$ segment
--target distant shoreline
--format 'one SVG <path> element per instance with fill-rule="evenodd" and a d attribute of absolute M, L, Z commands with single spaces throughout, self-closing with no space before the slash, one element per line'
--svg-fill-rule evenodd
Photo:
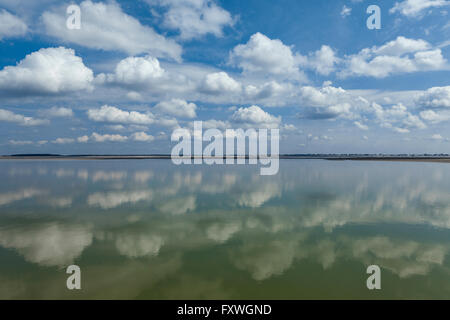
<path fill-rule="evenodd" d="M 407 156 L 403 155 L 382 155 L 378 156 L 370 155 L 280 155 L 278 159 L 312 159 L 336 161 L 342 161 L 346 160 L 355 161 L 403 161 L 426 162 L 433 162 L 450 163 L 450 156 L 418 155 Z M 161 159 L 171 159 L 171 155 L 10 155 L 8 156 L 0 156 L 0 160 L 138 160 Z M 234 156 L 235 159 L 240 158 L 250 158 L 247 156 L 242 156 L 240 157 Z"/>

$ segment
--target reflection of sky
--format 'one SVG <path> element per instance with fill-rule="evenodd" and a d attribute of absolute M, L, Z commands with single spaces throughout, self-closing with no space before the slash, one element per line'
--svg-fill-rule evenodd
<path fill-rule="evenodd" d="M 206 257 L 223 260 L 233 274 L 240 275 L 243 271 L 250 281 L 277 281 L 309 264 L 316 264 L 313 273 L 342 272 L 341 265 L 352 261 L 361 265 L 377 264 L 401 281 L 424 275 L 431 277 L 449 273 L 447 259 L 450 222 L 450 171 L 445 164 L 369 162 L 282 161 L 278 176 L 260 176 L 257 168 L 243 166 L 225 167 L 194 166 L 190 167 L 175 167 L 168 161 L 152 161 L 54 162 L 2 162 L 0 174 L 0 247 L 13 253 L 36 272 L 44 267 L 63 268 L 73 262 L 95 271 L 103 266 L 105 274 L 92 280 L 99 298 L 109 272 L 115 270 L 122 275 L 118 280 L 132 286 L 120 296 L 144 294 L 147 285 L 153 286 L 172 277 L 180 277 L 180 286 L 190 281 L 203 282 L 205 290 L 195 296 L 200 297 L 207 292 L 218 297 L 233 296 L 233 287 L 224 288 L 224 275 L 218 271 L 210 279 L 200 265 L 215 264 Z M 157 268 L 162 275 L 146 276 L 140 263 Z M 128 281 L 134 271 L 149 281 L 138 283 Z M 174 297 L 174 291 L 160 289 L 161 296 Z M 204 259 L 192 258 L 200 251 L 205 252 Z M 101 257 L 102 265 L 92 256 Z M 5 269 L 1 276 L 9 278 Z M 175 265 L 161 267 L 169 262 Z M 449 282 L 444 276 L 440 281 Z"/>

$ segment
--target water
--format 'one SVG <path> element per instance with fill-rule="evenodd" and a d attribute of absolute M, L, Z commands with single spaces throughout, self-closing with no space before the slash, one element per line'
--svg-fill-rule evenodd
<path fill-rule="evenodd" d="M 56 299 L 309 299 L 450 298 L 450 196 L 450 164 L 405 162 L 363 162 L 312 160 L 281 160 L 279 173 L 275 176 L 260 176 L 257 166 L 174 166 L 169 160 L 53 161 L 0 161 L 0 298 Z M 82 274 L 82 289 L 70 291 L 66 288 L 66 267 L 72 264 L 80 266 Z M 368 290 L 366 286 L 366 268 L 373 263 L 381 267 L 381 290 Z"/>

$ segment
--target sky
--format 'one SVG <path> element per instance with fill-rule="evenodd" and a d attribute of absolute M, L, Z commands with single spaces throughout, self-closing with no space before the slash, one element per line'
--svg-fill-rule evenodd
<path fill-rule="evenodd" d="M 450 153 L 450 0 L 401 0 L 397 1 L 339 0 L 334 1 L 262 0 L 158 0 L 108 1 L 0 0 L 0 154 L 37 153 L 81 154 L 136 154 L 169 153 L 174 145 L 170 137 L 177 128 L 192 130 L 194 121 L 203 121 L 203 129 L 280 129 L 280 153 Z M 368 28 L 367 21 L 374 13 L 366 11 L 371 4 L 380 7 L 380 29 Z M 78 19 L 71 5 L 76 5 L 80 14 Z"/>

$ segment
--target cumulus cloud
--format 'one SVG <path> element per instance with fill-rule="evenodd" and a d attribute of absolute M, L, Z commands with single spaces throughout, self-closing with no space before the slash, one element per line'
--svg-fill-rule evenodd
<path fill-rule="evenodd" d="M 133 140 L 141 142 L 150 142 L 154 140 L 155 138 L 151 135 L 146 134 L 148 133 L 142 132 L 137 132 L 132 135 Z"/>
<path fill-rule="evenodd" d="M 216 223 L 210 226 L 206 231 L 207 236 L 208 238 L 220 243 L 224 243 L 225 242 L 229 239 L 242 228 L 240 224 L 235 222 L 231 222 L 229 223 Z"/>
<path fill-rule="evenodd" d="M 442 87 L 433 87 L 428 89 L 423 93 L 419 96 L 416 102 L 419 106 L 430 108 L 450 108 L 450 86 L 446 86 Z"/>
<path fill-rule="evenodd" d="M 396 2 L 394 6 L 388 11 L 392 14 L 398 12 L 405 16 L 410 17 L 416 17 L 422 14 L 424 10 L 431 8 L 442 7 L 450 5 L 450 1 L 442 0 L 404 0 L 400 2 Z"/>
<path fill-rule="evenodd" d="M 123 142 L 129 139 L 128 138 L 128 137 L 117 134 L 104 134 L 102 135 L 95 132 L 93 132 L 91 138 L 96 142 Z"/>
<path fill-rule="evenodd" d="M 359 76 L 382 78 L 395 74 L 425 71 L 442 70 L 448 68 L 447 60 L 442 56 L 442 49 L 432 49 L 430 45 L 425 41 L 420 39 L 419 40 L 411 39 L 399 36 L 396 40 L 391 41 L 380 47 L 365 48 L 357 54 L 345 57 L 345 68 L 338 74 L 342 77 Z"/>
<path fill-rule="evenodd" d="M 128 141 L 129 137 L 116 134 L 99 134 L 94 131 L 90 137 L 86 135 L 75 138 L 57 138 L 51 142 L 57 144 L 69 144 L 77 142 L 80 143 L 87 143 L 88 141 L 101 142 L 121 142 Z M 153 137 L 142 132 L 143 133 L 136 133 L 131 136 L 135 141 L 152 141 Z"/>
<path fill-rule="evenodd" d="M 143 53 L 149 53 L 157 57 L 163 57 L 170 58 L 180 61 L 182 49 L 175 41 L 168 39 L 157 33 L 152 28 L 143 25 L 135 18 L 123 12 L 120 6 L 115 2 L 104 3 L 100 2 L 83 1 L 80 5 L 82 14 L 81 27 L 79 30 L 71 30 L 66 27 L 66 16 L 65 11 L 66 7 L 60 7 L 54 10 L 44 12 L 42 16 L 42 20 L 45 26 L 47 34 L 60 39 L 66 42 L 73 43 L 90 48 L 104 50 L 115 50 L 124 52 L 133 55 Z"/>
<path fill-rule="evenodd" d="M 14 113 L 8 110 L 0 109 L 0 121 L 15 123 L 20 125 L 27 126 L 32 126 L 48 124 L 49 122 L 48 120 L 42 119 L 36 119 L 32 117 L 26 116 L 19 114 Z"/>
<path fill-rule="evenodd" d="M 420 117 L 425 120 L 429 122 L 434 124 L 442 122 L 449 121 L 450 119 L 450 111 L 445 111 L 447 110 L 442 111 L 426 110 L 420 112 Z"/>
<path fill-rule="evenodd" d="M 385 109 L 376 103 L 372 103 L 371 107 L 377 121 L 382 127 L 386 128 L 390 128 L 394 131 L 400 133 L 408 133 L 412 129 L 423 129 L 427 127 L 419 117 L 415 115 L 408 111 L 407 107 L 401 103 L 397 104 Z"/>
<path fill-rule="evenodd" d="M 439 134 L 433 134 L 431 138 L 431 139 L 440 141 L 445 139 Z"/>
<path fill-rule="evenodd" d="M 242 100 L 240 101 L 248 101 L 248 103 L 257 103 L 258 101 L 268 106 L 279 106 L 286 105 L 288 98 L 293 97 L 295 94 L 296 88 L 290 83 L 280 83 L 273 80 L 259 85 L 254 85 L 250 84 L 245 86 L 243 91 Z"/>
<path fill-rule="evenodd" d="M 348 94 L 345 90 L 340 87 L 334 87 L 330 85 L 327 85 L 320 88 L 316 88 L 311 86 L 305 86 L 300 89 L 300 96 L 302 100 L 302 104 L 306 106 L 318 106 L 316 107 L 329 106 L 340 102 L 347 101 Z"/>
<path fill-rule="evenodd" d="M 255 208 L 260 207 L 265 203 L 272 199 L 272 198 L 281 196 L 281 192 L 278 184 L 274 183 L 267 183 L 269 184 L 264 184 L 256 186 L 254 190 L 243 192 L 238 199 L 237 202 L 240 206 Z"/>
<path fill-rule="evenodd" d="M 262 126 L 269 127 L 278 127 L 281 122 L 281 116 L 276 117 L 263 110 L 258 106 L 254 105 L 247 108 L 242 107 L 236 110 L 233 114 L 231 118 L 234 121 L 238 123 L 242 123 L 250 125 Z"/>
<path fill-rule="evenodd" d="M 57 223 L 49 223 L 45 224 L 35 225 L 29 228 L 11 228 L 0 231 L 0 246 L 13 249 L 23 256 L 27 261 L 44 266 L 57 266 L 62 267 L 72 264 L 75 259 L 80 256 L 84 249 L 91 244 L 93 236 L 91 228 L 83 225 L 68 225 Z"/>
<path fill-rule="evenodd" d="M 5 193 L 0 194 L 0 206 L 9 204 L 13 202 L 19 201 L 41 195 L 44 193 L 42 190 L 39 190 L 31 188 L 26 188 L 28 189 L 22 189 L 17 191 Z"/>
<path fill-rule="evenodd" d="M 246 243 L 233 252 L 231 256 L 234 263 L 239 269 L 250 271 L 253 279 L 260 281 L 268 279 L 275 275 L 280 275 L 290 268 L 294 261 L 296 256 L 296 251 L 298 249 L 295 241 L 270 240 L 263 243 L 254 242 Z"/>
<path fill-rule="evenodd" d="M 85 143 L 89 141 L 89 137 L 86 135 L 82 136 L 81 136 L 77 138 L 77 142 L 81 143 Z"/>
<path fill-rule="evenodd" d="M 200 37 L 207 34 L 212 34 L 218 37 L 222 36 L 224 27 L 232 26 L 234 22 L 230 13 L 219 6 L 212 0 L 189 0 L 185 1 L 171 0 L 146 0 L 151 4 L 158 4 L 168 9 L 163 15 L 163 25 L 168 28 L 180 31 L 180 38 L 184 40 Z"/>
<path fill-rule="evenodd" d="M 354 123 L 359 129 L 363 130 L 367 130 L 369 129 L 367 125 L 360 123 L 362 122 L 356 121 Z"/>
<path fill-rule="evenodd" d="M 54 118 L 69 117 L 73 117 L 73 113 L 72 109 L 64 107 L 53 107 L 51 108 L 42 110 L 41 109 L 39 113 L 45 116 Z"/>
<path fill-rule="evenodd" d="M 420 113 L 420 117 L 425 120 L 429 122 L 434 124 L 450 120 L 450 85 L 445 87 L 433 87 L 428 89 L 422 93 L 416 98 L 415 103 L 418 107 L 424 109 Z"/>
<path fill-rule="evenodd" d="M 93 121 L 109 123 L 128 124 L 130 125 L 130 129 L 139 130 L 145 130 L 146 126 L 152 124 L 173 128 L 174 127 L 178 127 L 179 125 L 177 120 L 173 118 L 169 118 L 161 117 L 156 118 L 151 112 L 144 113 L 136 111 L 128 111 L 117 108 L 112 106 L 105 105 L 100 108 L 96 109 L 91 109 L 87 111 L 88 118 Z M 188 105 L 188 109 L 193 107 Z"/>
<path fill-rule="evenodd" d="M 362 51 L 369 53 L 371 52 L 378 55 L 400 56 L 407 53 L 415 52 L 428 50 L 432 47 L 429 43 L 421 39 L 415 40 L 417 39 L 411 39 L 400 36 L 394 40 L 390 41 L 383 45 L 379 47 L 373 47 L 370 49 L 365 49 Z"/>
<path fill-rule="evenodd" d="M 175 116 L 187 118 L 196 118 L 196 110 L 197 106 L 193 103 L 189 103 L 184 100 L 178 99 L 172 99 L 167 101 L 163 101 L 157 104 L 154 108 L 156 110 L 163 113 Z"/>
<path fill-rule="evenodd" d="M 144 57 L 129 57 L 120 61 L 116 66 L 114 74 L 106 74 L 108 75 L 101 74 L 97 76 L 96 81 L 110 83 L 136 89 L 141 89 L 149 87 L 156 80 L 161 78 L 164 74 L 164 69 L 161 68 L 159 61 L 155 58 L 148 55 Z"/>
<path fill-rule="evenodd" d="M 335 52 L 330 46 L 323 45 L 320 49 L 309 55 L 301 64 L 314 70 L 321 75 L 328 75 L 335 70 L 335 65 L 340 61 L 337 57 Z"/>
<path fill-rule="evenodd" d="M 0 12 L 0 40 L 7 38 L 18 37 L 22 36 L 26 34 L 28 30 L 26 23 L 16 16 L 3 9 Z"/>
<path fill-rule="evenodd" d="M 258 33 L 253 34 L 247 43 L 238 45 L 230 52 L 230 63 L 241 68 L 246 72 L 258 72 L 276 75 L 287 75 L 299 77 L 301 76 L 298 65 L 302 57 L 293 53 L 290 47 L 285 45 L 281 40 L 277 39 L 273 40 L 258 32 Z"/>
<path fill-rule="evenodd" d="M 215 73 L 211 73 L 206 76 L 200 88 L 200 90 L 206 93 L 213 94 L 225 94 L 229 93 L 238 92 L 241 90 L 241 85 L 237 81 L 232 78 L 225 72 L 217 72 Z"/>
<path fill-rule="evenodd" d="M 133 258 L 148 256 L 156 256 L 164 243 L 163 239 L 160 237 L 155 235 L 141 234 L 120 234 L 116 239 L 116 247 L 120 254 L 128 257 Z"/>
<path fill-rule="evenodd" d="M 20 146 L 25 145 L 29 145 L 33 144 L 33 142 L 28 140 L 9 140 L 9 143 L 12 145 L 16 145 Z"/>
<path fill-rule="evenodd" d="M 334 87 L 329 83 L 324 83 L 324 86 L 320 88 L 316 88 L 311 86 L 305 86 L 300 89 L 299 94 L 301 106 L 303 107 L 299 116 L 300 118 L 321 119 L 330 119 L 339 117 L 351 119 L 357 118 L 360 111 L 363 111 L 368 105 L 368 101 L 358 96 L 354 96 L 345 90 L 339 87 Z"/>
<path fill-rule="evenodd" d="M 43 95 L 67 93 L 82 90 L 91 89 L 91 83 L 93 79 L 93 74 L 92 70 L 86 67 L 80 57 L 76 56 L 74 50 L 61 47 L 56 48 L 47 48 L 41 49 L 28 55 L 15 66 L 8 66 L 0 70 L 0 94 L 5 95 L 23 96 L 28 95 Z"/>
<path fill-rule="evenodd" d="M 105 105 L 98 109 L 91 109 L 87 111 L 88 119 L 98 122 L 105 122 L 116 123 L 131 124 L 146 125 L 154 123 L 154 116 L 150 113 L 146 113 L 146 114 L 135 111 L 128 111 L 122 110 L 116 107 Z"/>
<path fill-rule="evenodd" d="M 202 121 L 202 125 L 204 129 L 209 129 L 213 128 L 214 129 L 226 130 L 226 129 L 231 127 L 230 123 L 227 121 L 213 119 L 209 119 L 209 120 Z"/>
<path fill-rule="evenodd" d="M 60 144 L 67 144 L 75 142 L 75 139 L 71 138 L 58 138 L 54 140 L 53 143 Z"/>
<path fill-rule="evenodd" d="M 384 128 L 390 129 L 399 133 L 408 133 L 412 129 L 424 129 L 428 126 L 421 120 L 435 116 L 428 113 L 416 114 L 402 103 L 393 104 L 384 107 L 374 102 L 370 102 L 364 98 L 341 88 L 332 87 L 329 83 L 324 83 L 323 87 L 319 88 L 308 86 L 302 87 L 299 92 L 300 101 L 302 108 L 298 115 L 300 118 L 317 119 L 333 119 L 338 118 L 351 120 L 355 126 L 362 130 L 369 130 L 368 120 Z"/>

